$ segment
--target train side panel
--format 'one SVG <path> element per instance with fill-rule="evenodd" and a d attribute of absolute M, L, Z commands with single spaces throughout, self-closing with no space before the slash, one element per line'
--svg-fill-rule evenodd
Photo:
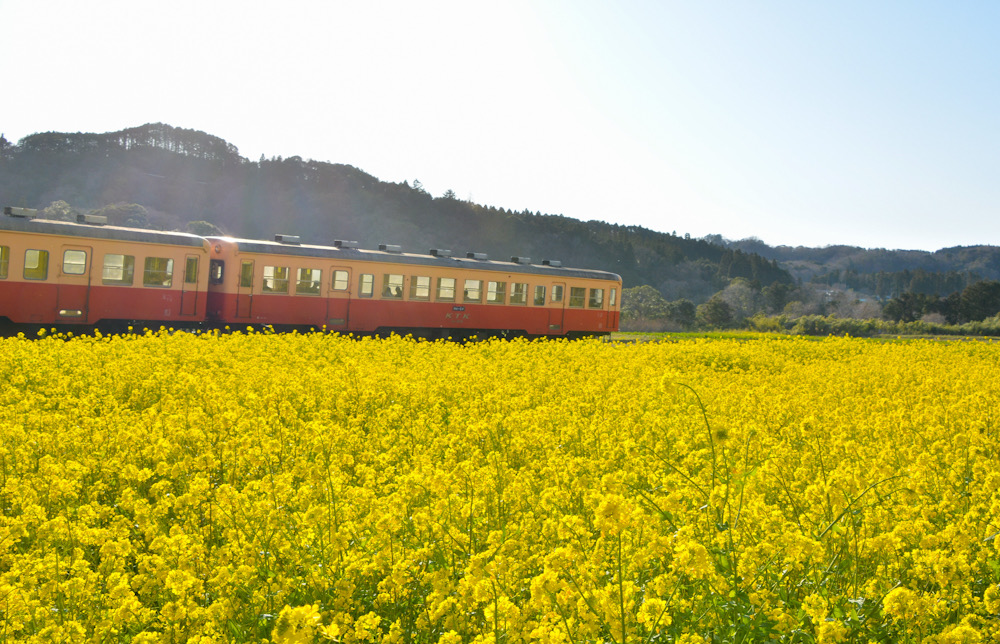
<path fill-rule="evenodd" d="M 114 320 L 136 320 L 184 323 L 201 321 L 205 316 L 208 278 L 207 253 L 204 243 L 192 236 L 89 226 L 62 222 L 5 220 L 0 231 L 0 315 L 15 324 L 91 325 Z"/>

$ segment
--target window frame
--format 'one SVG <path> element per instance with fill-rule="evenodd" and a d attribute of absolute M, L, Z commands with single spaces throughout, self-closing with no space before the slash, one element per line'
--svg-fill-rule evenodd
<path fill-rule="evenodd" d="M 587 302 L 587 308 L 592 309 L 604 309 L 604 288 L 590 288 L 589 290 Z"/>
<path fill-rule="evenodd" d="M 65 275 L 82 276 L 87 274 L 87 263 L 88 259 L 87 252 L 83 250 L 70 248 L 64 250 L 62 262 L 62 273 Z M 82 255 L 82 262 L 74 261 L 70 263 L 70 256 L 71 252 L 75 256 Z"/>
<path fill-rule="evenodd" d="M 502 305 L 506 303 L 506 281 L 487 281 L 486 298 L 486 303 Z"/>
<path fill-rule="evenodd" d="M 576 287 L 570 286 L 570 293 L 568 303 L 568 308 L 585 308 L 587 300 L 587 291 L 586 287 Z"/>
<path fill-rule="evenodd" d="M 334 291 L 349 291 L 349 286 L 350 275 L 349 271 L 340 269 L 335 269 L 332 271 L 331 290 Z"/>
<path fill-rule="evenodd" d="M 456 278 L 450 277 L 437 277 L 437 284 L 435 301 L 451 302 L 455 302 L 455 293 L 457 286 L 457 282 Z M 450 291 L 451 295 L 444 295 L 446 291 Z M 450 282 L 450 286 L 445 286 L 445 282 Z"/>
<path fill-rule="evenodd" d="M 374 274 L 363 273 L 359 275 L 359 297 L 366 298 L 372 298 L 374 293 Z"/>
<path fill-rule="evenodd" d="M 7 279 L 9 270 L 10 247 L 8 246 L 0 245 L 0 279 Z"/>
<path fill-rule="evenodd" d="M 283 294 L 287 295 L 289 293 L 290 271 L 289 266 L 264 265 L 262 273 L 262 283 L 261 292 L 268 294 Z M 283 285 L 283 289 L 278 287 Z M 270 280 L 270 286 L 267 285 Z"/>
<path fill-rule="evenodd" d="M 195 256 L 189 256 L 185 258 L 184 281 L 185 284 L 198 284 L 199 257 Z"/>
<path fill-rule="evenodd" d="M 143 273 L 143 286 L 155 288 L 171 288 L 173 281 L 173 274 L 174 262 L 173 258 L 154 256 L 148 256 L 144 258 Z M 157 268 L 150 262 L 156 262 L 159 261 L 166 261 L 166 269 Z M 165 275 L 164 279 L 157 282 L 151 281 L 152 277 L 158 276 L 160 274 Z"/>
<path fill-rule="evenodd" d="M 522 306 L 527 304 L 528 283 L 524 283 L 512 282 L 509 296 L 508 303 L 512 305 Z"/>
<path fill-rule="evenodd" d="M 102 285 L 134 286 L 135 268 L 135 256 L 118 253 L 105 253 L 102 262 Z M 112 257 L 117 257 L 121 258 L 121 265 L 109 265 L 108 259 Z M 108 277 L 108 269 L 114 270 L 118 270 L 121 277 L 119 278 Z"/>
<path fill-rule="evenodd" d="M 49 251 L 41 249 L 26 249 L 24 257 L 23 276 L 24 280 L 43 281 L 47 280 L 49 257 Z M 35 253 L 34 260 L 34 266 L 29 266 L 29 253 Z"/>
<path fill-rule="evenodd" d="M 535 285 L 533 291 L 533 306 L 545 306 L 546 302 L 546 285 Z"/>
<path fill-rule="evenodd" d="M 410 281 L 409 299 L 419 301 L 430 301 L 431 297 L 431 276 L 411 276 Z"/>
<path fill-rule="evenodd" d="M 403 289 L 405 282 L 404 274 L 385 273 L 383 276 L 383 282 L 381 296 L 384 299 L 403 300 Z"/>
<path fill-rule="evenodd" d="M 463 285 L 463 302 L 470 303 L 481 303 L 483 296 L 483 280 L 473 279 L 465 279 Z"/>

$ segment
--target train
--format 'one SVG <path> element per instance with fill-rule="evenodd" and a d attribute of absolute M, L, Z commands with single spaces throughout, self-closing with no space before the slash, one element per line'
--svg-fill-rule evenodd
<path fill-rule="evenodd" d="M 79 215 L 76 221 L 49 220 L 33 209 L 6 207 L 0 221 L 0 328 L 10 331 L 47 328 L 124 330 L 128 328 L 320 330 L 359 335 L 411 335 L 430 339 L 505 336 L 568 338 L 605 335 L 619 329 L 621 276 L 606 271 L 565 267 L 558 261 L 533 262 L 517 255 L 501 262 L 476 252 L 458 254 L 446 249 L 430 249 L 426 254 L 408 253 L 396 244 L 379 244 L 377 249 L 361 249 L 356 241 L 338 240 L 331 246 L 304 244 L 299 236 L 279 234 L 269 241 L 150 230 L 111 225 L 101 216 Z"/>

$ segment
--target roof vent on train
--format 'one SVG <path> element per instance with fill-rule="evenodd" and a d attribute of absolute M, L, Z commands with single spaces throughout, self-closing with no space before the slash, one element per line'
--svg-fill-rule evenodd
<path fill-rule="evenodd" d="M 486 253 L 471 252 L 467 252 L 465 256 L 469 259 L 482 260 L 487 260 L 488 257 Z"/>
<path fill-rule="evenodd" d="M 107 216 L 84 214 L 77 214 L 76 219 L 77 223 L 100 226 L 107 225 L 108 221 Z"/>
<path fill-rule="evenodd" d="M 342 249 L 356 249 L 360 246 L 357 241 L 335 240 L 334 243 L 334 247 Z"/>
<path fill-rule="evenodd" d="M 388 244 L 379 244 L 379 250 L 390 253 L 401 253 L 402 249 L 400 245 Z"/>
<path fill-rule="evenodd" d="M 519 264 L 530 264 L 531 262 L 530 257 L 512 256 L 510 259 L 511 262 Z"/>
<path fill-rule="evenodd" d="M 543 260 L 542 263 L 543 265 L 555 267 L 560 267 L 562 266 L 562 262 L 558 260 Z"/>
<path fill-rule="evenodd" d="M 4 207 L 4 214 L 12 217 L 27 218 L 32 219 L 38 216 L 38 211 L 34 209 L 6 206 L 8 207 Z"/>
<path fill-rule="evenodd" d="M 452 257 L 453 254 L 452 250 L 444 249 L 429 249 L 429 255 L 437 257 Z"/>
<path fill-rule="evenodd" d="M 275 233 L 274 238 L 275 242 L 293 245 L 300 245 L 301 243 L 300 236 L 296 235 L 276 234 Z"/>

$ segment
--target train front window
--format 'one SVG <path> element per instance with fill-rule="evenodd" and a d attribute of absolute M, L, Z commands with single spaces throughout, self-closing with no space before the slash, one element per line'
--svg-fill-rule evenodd
<path fill-rule="evenodd" d="M 370 274 L 361 274 L 359 282 L 359 293 L 361 297 L 367 297 L 369 298 L 373 296 L 374 284 L 374 275 Z"/>
<path fill-rule="evenodd" d="M 349 277 L 348 271 L 340 270 L 335 270 L 333 273 L 332 289 L 336 291 L 348 291 Z"/>
<path fill-rule="evenodd" d="M 49 255 L 48 251 L 42 250 L 29 249 L 25 251 L 24 272 L 24 279 L 35 280 L 45 280 L 47 277 L 48 257 Z"/>
<path fill-rule="evenodd" d="M 188 284 L 196 284 L 198 280 L 198 271 L 199 261 L 197 257 L 187 257 L 185 264 L 185 271 L 184 282 Z"/>
<path fill-rule="evenodd" d="M 210 260 L 209 282 L 214 285 L 222 284 L 224 277 L 224 270 L 225 262 L 222 260 Z"/>
<path fill-rule="evenodd" d="M 313 295 L 320 295 L 320 287 L 322 282 L 320 269 L 300 268 L 298 271 L 298 278 L 296 284 L 296 294 Z"/>
<path fill-rule="evenodd" d="M 612 308 L 616 306 L 617 298 L 617 292 L 616 288 L 611 288 L 610 291 L 609 304 Z"/>
<path fill-rule="evenodd" d="M 454 301 L 455 295 L 455 288 L 456 282 L 455 278 L 438 278 L 437 287 L 437 295 L 436 299 L 440 301 Z"/>
<path fill-rule="evenodd" d="M 9 247 L 5 246 L 0 246 L 0 279 L 6 279 L 8 275 L 9 257 Z"/>
<path fill-rule="evenodd" d="M 536 306 L 544 306 L 545 304 L 546 287 L 543 285 L 536 285 L 534 288 L 534 293 L 533 304 Z"/>
<path fill-rule="evenodd" d="M 495 303 L 502 304 L 505 302 L 506 290 L 506 282 L 496 282 L 490 281 L 487 285 L 487 290 L 486 301 L 489 303 Z"/>
<path fill-rule="evenodd" d="M 594 289 L 590 289 L 590 294 L 588 302 L 588 308 L 603 308 L 604 290 L 602 289 Z"/>
<path fill-rule="evenodd" d="M 403 295 L 403 274 L 383 274 L 383 283 L 382 294 L 383 298 L 394 299 L 402 299 Z"/>
<path fill-rule="evenodd" d="M 482 296 L 482 281 L 468 279 L 464 281 L 463 294 L 463 301 L 468 302 L 481 302 Z"/>
<path fill-rule="evenodd" d="M 63 273 L 69 275 L 83 275 L 86 271 L 86 264 L 87 256 L 85 251 L 75 250 L 65 250 L 63 260 Z"/>
<path fill-rule="evenodd" d="M 263 273 L 263 285 L 262 290 L 266 293 L 281 293 L 288 294 L 289 267 L 264 266 Z"/>
<path fill-rule="evenodd" d="M 580 287 L 570 287 L 569 307 L 574 308 L 584 308 L 586 297 L 586 288 Z"/>
<path fill-rule="evenodd" d="M 135 260 L 134 256 L 129 256 L 118 254 L 106 254 L 104 257 L 102 275 L 102 283 L 108 285 L 125 285 L 132 286 L 134 277 L 134 266 Z"/>
<path fill-rule="evenodd" d="M 172 286 L 173 262 L 173 258 L 145 257 L 143 280 L 144 286 L 168 287 Z"/>
<path fill-rule="evenodd" d="M 527 303 L 527 298 L 528 284 L 524 283 L 512 283 L 511 286 L 510 299 L 508 303 L 522 305 Z"/>
<path fill-rule="evenodd" d="M 409 299 L 414 300 L 430 300 L 431 278 L 427 276 L 415 276 L 411 278 Z"/>

